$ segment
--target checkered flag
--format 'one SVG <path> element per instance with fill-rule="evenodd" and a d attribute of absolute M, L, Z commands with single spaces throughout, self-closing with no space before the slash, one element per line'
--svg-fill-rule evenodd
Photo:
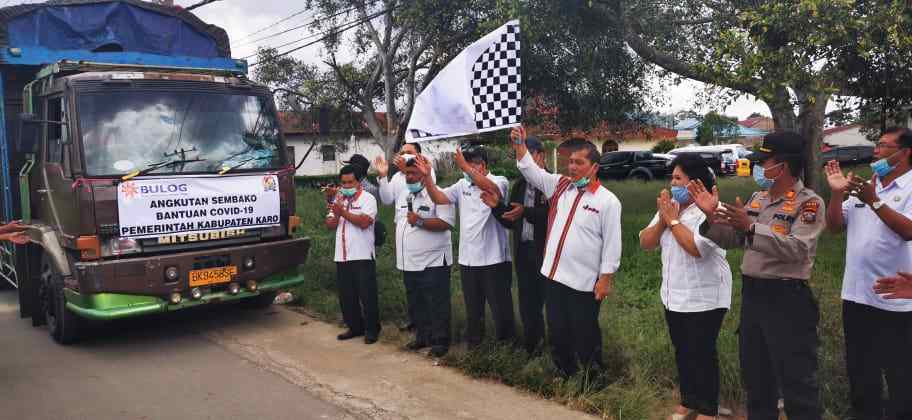
<path fill-rule="evenodd" d="M 475 62 L 473 68 L 472 91 L 476 125 L 479 130 L 502 127 L 519 123 L 521 114 L 520 69 L 520 57 L 519 24 L 511 25 L 507 24 L 506 32 L 501 35 L 501 39 L 486 50 Z"/>
<path fill-rule="evenodd" d="M 405 136 L 408 142 L 423 141 L 471 135 L 489 131 L 511 128 L 521 124 L 522 108 L 520 44 L 520 29 L 518 21 L 510 21 L 465 49 L 446 66 L 417 97 Z"/>

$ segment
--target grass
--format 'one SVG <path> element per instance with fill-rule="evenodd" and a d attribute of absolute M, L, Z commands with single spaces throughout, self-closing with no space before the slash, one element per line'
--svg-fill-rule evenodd
<path fill-rule="evenodd" d="M 655 211 L 655 198 L 665 182 L 609 182 L 604 184 L 617 195 L 622 203 L 623 252 L 621 266 L 615 282 L 615 293 L 603 303 L 600 319 L 602 327 L 606 370 L 599 372 L 585 372 L 568 379 L 559 379 L 547 354 L 528 355 L 524 351 L 489 342 L 471 353 L 460 345 L 455 346 L 443 362 L 474 377 L 492 379 L 606 418 L 615 419 L 661 419 L 677 401 L 675 390 L 676 367 L 659 296 L 661 280 L 659 253 L 640 250 L 637 234 L 651 219 Z M 821 339 L 819 375 L 827 419 L 846 418 L 848 412 L 840 297 L 845 251 L 845 236 L 824 233 L 818 243 L 818 253 L 811 283 L 820 304 L 821 320 L 819 327 Z M 308 261 L 299 271 L 309 280 L 296 291 L 300 304 L 330 321 L 339 321 L 338 303 L 335 292 L 335 266 L 332 261 L 334 235 L 321 226 L 325 213 L 323 197 L 317 190 L 299 190 L 298 213 L 305 222 L 301 233 L 313 239 Z M 402 345 L 410 338 L 393 327 L 405 317 L 405 296 L 400 274 L 395 268 L 394 240 L 391 207 L 382 206 L 379 214 L 390 232 L 386 244 L 379 249 L 377 267 L 381 317 L 386 325 L 381 340 Z M 729 251 L 728 257 L 735 279 L 731 309 L 725 319 L 718 343 L 721 373 L 721 399 L 727 407 L 741 407 L 744 396 L 740 381 L 736 330 L 739 320 L 741 251 Z M 452 326 L 456 342 L 460 341 L 465 325 L 465 314 L 458 269 L 452 271 Z M 723 200 L 731 202 L 737 196 L 747 199 L 756 186 L 750 178 L 725 178 L 719 183 Z"/>

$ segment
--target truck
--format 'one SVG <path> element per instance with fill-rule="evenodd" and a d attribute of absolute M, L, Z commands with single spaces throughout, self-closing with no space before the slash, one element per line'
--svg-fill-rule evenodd
<path fill-rule="evenodd" d="M 227 32 L 181 9 L 135 0 L 60 0 L 0 8 L 0 169 L 3 221 L 19 220 L 27 227 L 28 245 L 3 244 L 0 250 L 0 277 L 18 289 L 20 315 L 36 326 L 46 325 L 52 339 L 61 344 L 70 344 L 83 336 L 87 320 L 103 321 L 174 311 L 213 303 L 234 301 L 247 306 L 269 306 L 278 291 L 294 287 L 305 280 L 294 271 L 305 261 L 311 241 L 293 235 L 301 220 L 295 213 L 294 165 L 290 162 L 270 89 L 247 79 L 247 62 L 231 58 Z"/>

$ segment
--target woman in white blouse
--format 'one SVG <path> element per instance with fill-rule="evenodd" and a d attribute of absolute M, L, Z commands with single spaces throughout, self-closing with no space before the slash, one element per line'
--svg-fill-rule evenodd
<path fill-rule="evenodd" d="M 657 199 L 658 212 L 649 225 L 640 232 L 640 245 L 645 250 L 661 249 L 662 269 L 661 297 L 672 342 L 675 348 L 679 385 L 682 401 L 668 419 L 674 420 L 695 419 L 702 420 L 718 417 L 719 371 L 716 343 L 725 314 L 730 306 L 732 276 L 725 252 L 714 243 L 700 235 L 699 228 L 706 216 L 693 202 L 686 187 L 689 182 L 699 180 L 711 190 L 715 182 L 714 176 L 705 161 L 696 155 L 687 154 L 677 157 L 672 163 L 671 192 L 663 190 Z"/>

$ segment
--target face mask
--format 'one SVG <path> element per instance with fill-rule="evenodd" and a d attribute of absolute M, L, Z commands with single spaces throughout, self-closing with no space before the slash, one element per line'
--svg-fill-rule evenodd
<path fill-rule="evenodd" d="M 472 178 L 467 173 L 463 172 L 464 178 L 467 183 L 472 184 L 473 182 Z"/>
<path fill-rule="evenodd" d="M 353 197 L 357 191 L 357 188 L 341 188 L 340 191 L 341 194 L 346 197 Z"/>
<path fill-rule="evenodd" d="M 870 165 L 872 169 L 876 174 L 878 178 L 882 178 L 890 174 L 895 168 L 895 166 L 891 165 L 888 160 L 900 152 L 899 150 L 893 154 L 885 158 L 880 159 L 874 162 Z"/>
<path fill-rule="evenodd" d="M 586 187 L 590 182 L 590 181 L 589 177 L 581 177 L 581 178 L 575 181 L 574 182 L 574 183 L 576 187 L 581 189 Z"/>
<path fill-rule="evenodd" d="M 688 190 L 686 186 L 672 186 L 671 189 L 672 198 L 679 203 L 684 204 L 690 200 L 690 195 Z"/>
<path fill-rule="evenodd" d="M 760 188 L 765 190 L 770 188 L 775 183 L 775 179 L 766 178 L 765 173 L 766 169 L 761 165 L 755 165 L 753 169 L 753 176 L 755 181 Z M 781 163 L 771 167 L 770 169 L 775 168 L 785 163 Z"/>
<path fill-rule="evenodd" d="M 410 192 L 414 194 L 420 192 L 424 188 L 422 183 L 420 182 L 416 182 L 418 183 L 407 183 L 407 187 Z"/>

